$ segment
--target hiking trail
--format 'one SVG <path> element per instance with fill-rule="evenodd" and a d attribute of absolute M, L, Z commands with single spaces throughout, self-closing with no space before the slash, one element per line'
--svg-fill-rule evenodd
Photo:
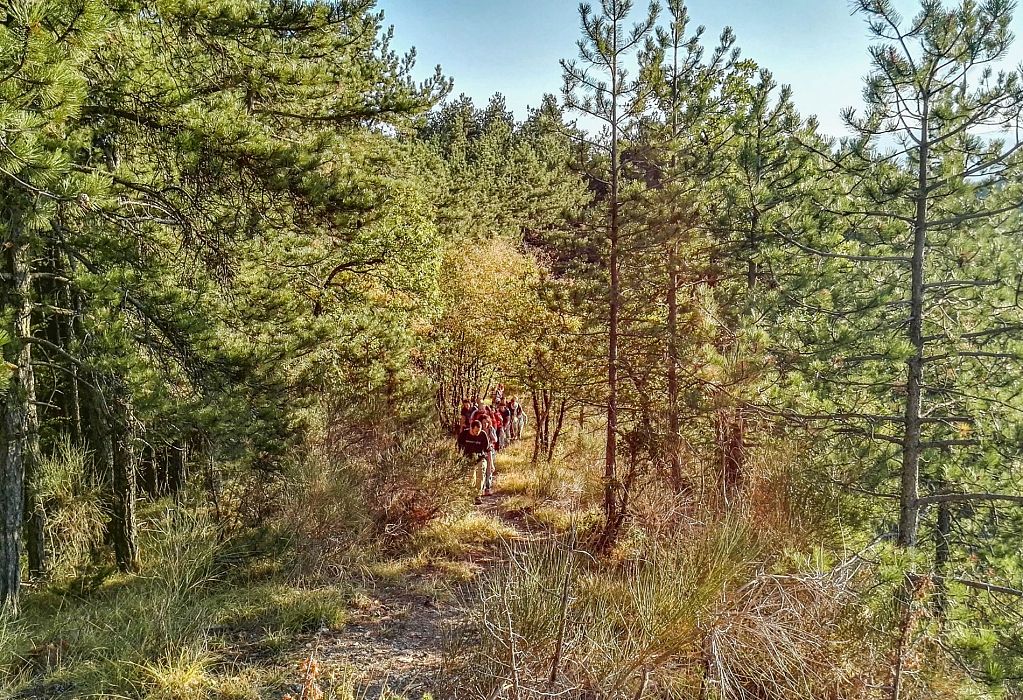
<path fill-rule="evenodd" d="M 383 584 L 371 591 L 371 599 L 357 610 L 342 629 L 322 631 L 318 639 L 317 658 L 323 671 L 351 668 L 356 671 L 356 697 L 374 700 L 395 694 L 416 699 L 437 690 L 438 680 L 445 669 L 445 648 L 453 633 L 466 618 L 467 612 L 463 606 L 468 589 L 505 557 L 507 545 L 531 541 L 540 535 L 525 530 L 520 519 L 502 509 L 501 504 L 510 497 L 501 490 L 501 474 L 499 469 L 493 495 L 482 498 L 474 508 L 500 521 L 516 533 L 491 545 L 484 551 L 470 552 L 463 561 L 472 571 L 472 579 L 461 583 L 439 580 L 436 572 L 421 571 L 394 583 Z"/>

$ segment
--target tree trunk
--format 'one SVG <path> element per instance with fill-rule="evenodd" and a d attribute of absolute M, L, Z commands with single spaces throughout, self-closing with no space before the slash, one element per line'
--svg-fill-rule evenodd
<path fill-rule="evenodd" d="M 922 374 L 924 351 L 923 325 L 924 263 L 926 240 L 927 195 L 929 146 L 927 105 L 925 101 L 922 119 L 915 220 L 910 303 L 909 339 L 914 349 L 913 356 L 907 361 L 907 396 L 904 421 L 905 430 L 902 457 L 898 544 L 903 547 L 912 547 L 916 544 L 919 519 L 919 466 L 920 462 Z"/>
<path fill-rule="evenodd" d="M 137 424 L 130 404 L 124 396 L 113 400 L 113 407 L 117 413 L 117 420 L 107 424 L 119 434 L 111 433 L 110 438 L 113 455 L 112 465 L 111 532 L 118 567 L 121 572 L 132 572 L 138 569 L 138 556 L 136 506 L 137 493 L 136 480 L 138 462 L 137 437 Z"/>
<path fill-rule="evenodd" d="M 128 399 L 123 395 L 125 389 L 116 382 L 105 382 L 98 373 L 90 373 L 88 379 L 93 388 L 88 391 L 90 400 L 86 403 L 90 439 L 93 449 L 96 478 L 106 492 L 106 508 L 109 519 L 107 531 L 113 547 L 119 571 L 130 572 L 138 569 L 138 554 L 135 512 L 136 502 L 136 474 L 137 466 L 135 422 Z M 112 386 L 109 401 L 102 391 Z"/>
<path fill-rule="evenodd" d="M 941 501 L 938 505 L 937 522 L 937 527 L 935 535 L 935 571 L 936 575 L 935 584 L 934 607 L 939 622 L 944 622 L 947 605 L 947 586 L 945 582 L 950 556 L 950 547 L 949 540 L 952 520 L 950 503 Z"/>
<path fill-rule="evenodd" d="M 153 500 L 157 499 L 161 494 L 160 482 L 158 464 L 158 453 L 151 445 L 147 444 L 142 447 L 139 462 L 139 476 L 140 482 L 139 486 L 142 492 L 144 492 L 148 499 Z"/>
<path fill-rule="evenodd" d="M 620 300 L 619 223 L 619 177 L 618 68 L 617 64 L 618 48 L 617 43 L 611 48 L 616 60 L 610 64 L 611 80 L 611 158 L 609 224 L 609 319 L 607 377 L 608 389 L 604 489 L 605 543 L 610 544 L 617 536 L 616 528 L 618 503 L 617 472 L 618 344 Z M 611 34 L 617 38 L 617 25 Z"/>
<path fill-rule="evenodd" d="M 678 396 L 678 348 L 677 344 L 678 304 L 677 296 L 678 282 L 677 244 L 672 244 L 669 254 L 669 276 L 667 294 L 668 365 L 667 378 L 667 400 L 669 428 L 669 446 L 670 474 L 673 488 L 679 493 L 682 489 L 681 443 Z"/>
<path fill-rule="evenodd" d="M 19 430 L 11 433 L 11 440 L 19 443 L 24 474 L 25 524 L 29 575 L 40 576 L 46 572 L 45 536 L 46 518 L 39 492 L 39 425 L 36 401 L 35 380 L 32 362 L 32 346 L 28 343 L 18 343 L 17 378 L 17 389 L 11 387 L 12 393 L 17 392 Z M 25 339 L 32 335 L 32 290 L 27 245 L 16 245 L 12 250 L 12 274 L 15 280 L 17 303 L 15 313 L 15 327 L 17 336 Z"/>
<path fill-rule="evenodd" d="M 180 439 L 171 444 L 167 451 L 166 478 L 167 491 L 177 499 L 186 484 L 188 476 L 188 450 L 187 441 Z"/>
<path fill-rule="evenodd" d="M 924 99 L 921 119 L 917 193 L 915 218 L 913 230 L 914 238 L 911 271 L 909 337 L 914 349 L 913 355 L 907 362 L 907 395 L 904 420 L 904 437 L 902 449 L 899 526 L 897 544 L 904 548 L 914 548 L 917 543 L 919 520 L 919 480 L 921 449 L 921 431 L 922 375 L 924 352 L 923 320 L 924 284 L 924 262 L 926 249 L 929 142 L 928 102 Z M 909 571 L 896 601 L 902 621 L 890 691 L 890 700 L 900 700 L 905 647 L 910 636 L 913 619 L 911 614 L 914 588 L 913 572 Z"/>
<path fill-rule="evenodd" d="M 20 565 L 21 533 L 24 525 L 29 541 L 30 568 L 35 574 L 41 571 L 45 561 L 43 543 L 44 523 L 36 489 L 38 450 L 38 429 L 35 403 L 31 345 L 18 339 L 31 337 L 31 282 L 28 245 L 16 234 L 9 247 L 7 269 L 11 282 L 6 301 L 13 309 L 12 338 L 4 358 L 13 368 L 4 403 L 3 448 L 0 458 L 3 492 L 0 504 L 0 607 L 17 611 L 21 579 Z M 28 522 L 22 522 L 27 514 Z"/>
<path fill-rule="evenodd" d="M 17 371 L 9 384 L 4 408 L 3 436 L 4 440 L 0 463 L 3 488 L 0 500 L 0 528 L 0 609 L 17 612 L 21 578 L 20 564 L 22 523 L 24 508 L 24 466 L 21 436 L 24 432 L 25 414 L 19 377 Z"/>
<path fill-rule="evenodd" d="M 559 403 L 559 408 L 553 432 L 550 438 L 547 448 L 547 462 L 553 461 L 555 451 L 563 428 L 567 405 L 567 399 L 562 398 Z"/>

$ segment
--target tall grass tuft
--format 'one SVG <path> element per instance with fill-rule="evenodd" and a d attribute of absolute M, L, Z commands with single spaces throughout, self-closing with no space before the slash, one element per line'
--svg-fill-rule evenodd
<path fill-rule="evenodd" d="M 86 465 L 87 457 L 83 448 L 74 444 L 65 436 L 57 442 L 54 451 L 39 461 L 39 494 L 47 514 L 46 527 L 47 550 L 51 556 L 49 564 L 52 574 L 57 577 L 78 571 L 89 563 L 92 553 L 100 547 L 104 538 L 106 518 L 103 509 L 101 493 L 98 487 L 88 483 Z"/>

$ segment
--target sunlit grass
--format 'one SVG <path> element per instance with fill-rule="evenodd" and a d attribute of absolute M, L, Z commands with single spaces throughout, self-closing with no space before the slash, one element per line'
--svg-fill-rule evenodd
<path fill-rule="evenodd" d="M 141 668 L 147 700 L 190 700 L 201 697 L 205 694 L 212 682 L 210 672 L 215 660 L 214 656 L 197 646 L 186 646 L 176 655 L 151 664 L 143 664 Z"/>
<path fill-rule="evenodd" d="M 143 504 L 142 567 L 138 574 L 124 575 L 102 567 L 85 568 L 26 593 L 23 615 L 16 624 L 0 619 L 0 682 L 16 693 L 59 687 L 69 697 L 107 697 L 170 700 L 184 698 L 236 700 L 278 699 L 294 688 L 299 675 L 295 660 L 321 630 L 339 631 L 355 616 L 370 614 L 379 605 L 381 584 L 439 601 L 451 601 L 457 589 L 508 556 L 507 544 L 521 540 L 521 528 L 533 529 L 527 516 L 548 522 L 551 530 L 565 528 L 572 517 L 559 509 L 557 471 L 535 469 L 528 461 L 528 445 L 522 443 L 499 455 L 497 499 L 477 508 L 460 499 L 398 547 L 368 541 L 366 553 L 346 575 L 333 581 L 303 578 L 289 562 L 289 543 L 278 532 L 247 533 L 245 541 L 225 537 L 211 521 L 165 501 Z M 325 684 L 338 699 L 358 697 L 356 678 L 333 664 Z"/>
<path fill-rule="evenodd" d="M 258 627 L 295 634 L 313 632 L 323 628 L 337 629 L 345 625 L 352 592 L 346 588 L 329 587 L 310 589 L 299 588 L 283 583 L 269 583 L 236 592 L 229 592 L 216 599 L 219 609 L 214 617 L 219 627 L 249 628 Z"/>
<path fill-rule="evenodd" d="M 518 536 L 518 532 L 515 528 L 494 515 L 477 510 L 473 510 L 466 513 L 442 518 L 430 524 L 413 539 L 412 550 L 432 560 L 457 560 L 472 554 L 478 554 L 495 545 Z"/>
<path fill-rule="evenodd" d="M 210 697 L 259 697 L 264 683 L 256 678 L 230 683 L 230 663 L 237 656 L 231 649 L 244 639 L 245 653 L 271 659 L 299 646 L 304 638 L 322 628 L 341 629 L 348 617 L 351 586 L 308 588 L 277 578 L 277 567 L 266 566 L 259 554 L 222 539 L 208 520 L 170 509 L 146 525 L 141 572 L 136 575 L 83 576 L 28 592 L 17 624 L 0 621 L 0 683 L 16 689 L 62 687 L 76 697 L 121 697 L 171 700 Z"/>

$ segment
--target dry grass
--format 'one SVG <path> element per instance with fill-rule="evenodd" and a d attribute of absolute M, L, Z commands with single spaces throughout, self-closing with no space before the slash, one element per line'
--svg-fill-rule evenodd
<path fill-rule="evenodd" d="M 355 670 L 324 669 L 313 678 L 296 661 L 322 629 L 341 629 L 354 611 L 371 611 L 379 602 L 359 588 L 384 583 L 440 601 L 460 594 L 469 618 L 450 650 L 451 696 L 519 700 L 559 697 L 737 700 L 867 700 L 883 683 L 888 659 L 872 628 L 887 623 L 870 619 L 862 591 L 878 572 L 839 567 L 820 546 L 829 525 L 819 493 L 802 485 L 782 451 L 758 457 L 742 501 L 725 510 L 710 494 L 677 497 L 653 476 L 637 481 L 629 524 L 614 550 L 598 559 L 577 544 L 600 524 L 600 470 L 589 440 L 571 436 L 559 461 L 536 469 L 528 462 L 529 444 L 519 443 L 499 455 L 496 487 L 501 499 L 491 511 L 468 506 L 469 485 L 432 519 L 383 545 L 368 515 L 346 490 L 345 474 L 306 474 L 307 509 L 286 521 L 292 540 L 243 546 L 227 540 L 206 520 L 171 509 L 151 513 L 141 577 L 106 576 L 99 585 L 63 583 L 28 595 L 25 619 L 15 625 L 0 618 L 0 675 L 13 692 L 59 684 L 74 696 L 217 700 L 277 699 L 316 686 L 326 700 L 353 700 L 358 696 Z M 932 683 L 921 675 L 921 693 L 940 687 L 940 672 Z M 298 548 L 296 566 L 281 565 Z M 522 539 L 520 528 L 535 533 Z"/>
<path fill-rule="evenodd" d="M 745 519 L 727 519 L 691 532 L 685 540 L 632 542 L 633 554 L 613 562 L 596 560 L 562 540 L 542 540 L 510 554 L 510 559 L 482 583 L 467 607 L 474 612 L 472 631 L 464 639 L 484 641 L 455 648 L 467 661 L 458 682 L 471 690 L 471 697 L 547 698 L 551 692 L 607 698 L 634 698 L 647 691 L 653 697 L 713 697 L 757 700 L 772 699 L 863 698 L 873 679 L 862 677 L 862 669 L 878 667 L 867 646 L 844 622 L 857 602 L 856 591 L 849 580 L 821 572 L 766 573 L 763 565 L 768 556 L 761 538 Z M 556 666 L 556 682 L 549 681 Z"/>
<path fill-rule="evenodd" d="M 632 495 L 629 523 L 613 550 L 598 558 L 572 544 L 600 525 L 601 467 L 590 438 L 573 436 L 559 462 L 537 473 L 519 451 L 506 452 L 497 487 L 508 495 L 502 509 L 552 536 L 508 552 L 508 561 L 483 580 L 467 605 L 473 616 L 465 635 L 453 646 L 452 655 L 464 661 L 454 683 L 466 697 L 491 698 L 591 697 L 596 698 L 688 698 L 706 700 L 826 700 L 869 698 L 884 681 L 884 643 L 858 611 L 864 602 L 861 583 L 827 564 L 829 557 L 816 548 L 833 525 L 826 494 L 802 481 L 796 456 L 783 445 L 767 445 L 751 457 L 745 488 L 725 507 L 712 474 L 689 480 L 702 486 L 681 497 L 672 492 L 656 472 L 642 472 Z"/>

